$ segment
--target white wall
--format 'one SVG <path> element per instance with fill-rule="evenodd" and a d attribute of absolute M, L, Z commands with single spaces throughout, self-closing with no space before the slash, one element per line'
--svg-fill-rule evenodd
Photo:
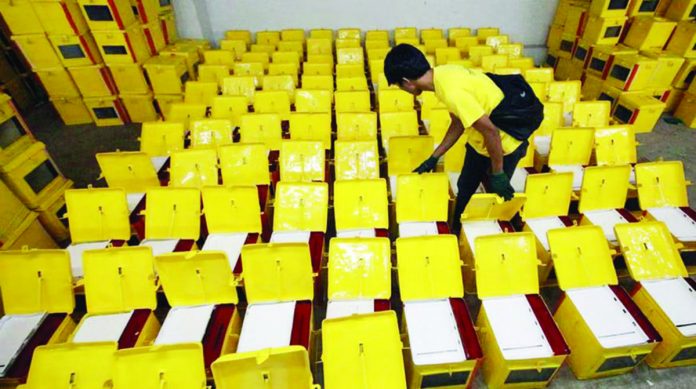
<path fill-rule="evenodd" d="M 363 30 L 376 29 L 392 29 L 398 26 L 414 26 L 420 28 L 434 27 L 445 28 L 461 26 L 474 28 L 492 26 L 499 27 L 515 41 L 524 43 L 527 48 L 526 54 L 540 59 L 543 55 L 547 31 L 557 4 L 557 0 L 174 0 L 178 29 L 181 37 L 202 38 L 218 41 L 227 29 L 244 29 L 255 31 L 290 28 L 326 28 L 357 27 Z"/>

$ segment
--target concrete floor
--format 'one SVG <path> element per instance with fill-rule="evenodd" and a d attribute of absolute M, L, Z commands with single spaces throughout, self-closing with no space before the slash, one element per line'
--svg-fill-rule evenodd
<path fill-rule="evenodd" d="M 112 127 L 97 127 L 93 125 L 63 126 L 60 119 L 48 104 L 38 108 L 27 117 L 28 124 L 38 139 L 46 144 L 51 155 L 64 174 L 75 182 L 75 188 L 83 188 L 89 185 L 98 186 L 105 186 L 104 180 L 97 180 L 100 172 L 94 155 L 99 152 L 139 150 L 140 125 L 135 124 Z M 610 378 L 587 381 L 577 381 L 567 367 L 563 367 L 558 376 L 553 382 L 551 388 L 629 388 L 633 389 L 658 387 L 677 388 L 696 388 L 696 366 L 692 367 L 657 370 L 642 365 L 632 373 Z M 641 144 L 638 149 L 639 157 L 651 160 L 683 160 L 687 179 L 696 183 L 696 130 L 689 129 L 682 125 L 669 124 L 670 117 L 662 119 L 651 134 L 638 134 L 638 140 Z M 557 288 L 547 288 L 542 293 L 548 305 L 554 307 L 559 294 Z M 475 297 L 467 295 L 467 301 L 475 318 L 479 303 Z M 696 207 L 696 188 L 688 187 L 689 199 L 692 206 Z M 477 387 L 485 387 L 479 374 L 477 380 Z M 630 283 L 624 287 L 630 288 Z"/>

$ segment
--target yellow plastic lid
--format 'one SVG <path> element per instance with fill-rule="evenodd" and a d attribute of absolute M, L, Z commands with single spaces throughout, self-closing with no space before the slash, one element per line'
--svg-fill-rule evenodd
<path fill-rule="evenodd" d="M 279 348 L 267 349 L 250 352 L 227 354 L 220 357 L 211 365 L 216 387 L 222 389 L 251 388 L 296 389 L 308 389 L 312 388 L 319 389 L 313 382 L 307 350 L 301 346 L 291 346 Z"/>
<path fill-rule="evenodd" d="M 337 140 L 334 145 L 334 161 L 336 181 L 344 180 L 367 179 L 374 179 L 379 178 L 379 171 L 380 165 L 378 148 L 376 138 L 374 140 L 352 141 L 347 141 Z"/>
<path fill-rule="evenodd" d="M 637 281 L 679 277 L 687 277 L 688 274 L 671 234 L 665 224 L 661 222 L 643 222 L 637 223 L 619 224 L 615 226 L 616 235 L 621 247 L 622 252 L 632 278 Z"/>
<path fill-rule="evenodd" d="M 556 173 L 534 174 L 527 176 L 525 191 L 527 198 L 521 213 L 524 219 L 559 216 L 564 216 L 568 214 L 573 188 L 573 173 Z"/>
<path fill-rule="evenodd" d="M 407 174 L 412 173 L 415 168 L 432 154 L 434 139 L 430 136 L 394 136 L 389 139 L 389 150 L 387 158 L 388 174 L 390 176 L 401 174 Z M 405 93 L 399 90 L 397 92 Z"/>
<path fill-rule="evenodd" d="M 87 310 L 90 314 L 96 314 L 120 312 L 138 309 L 149 309 L 153 310 L 157 307 L 156 290 L 157 292 L 156 279 L 153 268 L 153 258 L 151 248 L 144 246 L 126 246 L 95 250 L 86 250 L 83 255 L 84 282 Z"/>
<path fill-rule="evenodd" d="M 257 188 L 253 186 L 237 187 L 206 187 L 202 189 L 202 194 L 205 218 L 209 233 L 226 233 L 235 232 L 258 233 L 262 233 L 261 213 Z"/>
<path fill-rule="evenodd" d="M 421 222 L 448 221 L 449 187 L 449 180 L 447 175 L 442 173 L 431 173 L 429 174 L 413 174 L 401 175 L 397 177 L 397 190 L 396 213 L 397 223 L 406 222 Z"/>
<path fill-rule="evenodd" d="M 580 213 L 595 210 L 600 210 L 619 209 L 625 206 L 629 183 L 629 179 L 631 171 L 630 165 L 620 165 L 616 166 L 594 166 L 585 168 L 584 171 L 579 207 Z"/>
<path fill-rule="evenodd" d="M 116 342 L 80 343 L 72 343 L 68 342 L 37 347 L 33 355 L 27 381 L 23 388 L 32 389 L 41 389 L 49 387 L 56 388 L 106 388 L 111 386 L 114 358 L 118 346 Z"/>
<path fill-rule="evenodd" d="M 70 260 L 68 253 L 64 250 L 19 250 L 17 251 L 0 251 L 0 290 L 2 294 L 2 302 L 5 314 L 25 314 L 45 312 L 52 313 L 71 313 L 75 307 Z"/>
<path fill-rule="evenodd" d="M 635 173 L 638 190 L 639 201 L 641 209 L 655 208 L 660 207 L 686 207 L 689 205 L 686 187 L 687 183 L 684 173 L 684 168 L 681 161 L 669 161 L 667 162 L 656 162 L 642 163 L 635 165 Z"/>
<path fill-rule="evenodd" d="M 407 387 L 406 383 L 401 340 L 395 311 L 385 311 L 367 315 L 355 315 L 342 318 L 325 320 L 322 325 L 323 364 L 325 387 L 333 389 L 374 388 L 387 389 L 403 389 Z"/>
<path fill-rule="evenodd" d="M 461 221 L 490 220 L 497 220 L 510 221 L 520 210 L 526 200 L 525 194 L 517 194 L 509 201 L 505 201 L 496 194 L 474 194 L 467 205 L 461 217 Z"/>
<path fill-rule="evenodd" d="M 280 176 L 282 181 L 287 182 L 314 182 L 324 181 L 325 177 L 325 150 L 322 142 L 318 141 L 290 140 L 285 140 L 281 142 L 279 157 Z"/>
<path fill-rule="evenodd" d="M 270 181 L 268 154 L 268 150 L 265 144 L 261 143 L 247 143 L 249 144 L 236 143 L 218 148 L 223 185 L 268 185 Z"/>
<path fill-rule="evenodd" d="M 198 343 L 190 343 L 188 344 L 179 344 L 129 348 L 119 350 L 115 353 L 113 375 L 113 384 L 114 388 L 170 389 L 205 389 L 207 384 L 202 345 Z"/>
<path fill-rule="evenodd" d="M 594 129 L 590 128 L 559 128 L 554 131 L 552 136 L 548 164 L 549 166 L 562 165 L 588 165 L 590 160 L 594 144 Z"/>
<path fill-rule="evenodd" d="M 244 271 L 245 288 L 249 304 L 269 302 L 313 300 L 313 277 L 310 252 L 308 244 L 286 243 L 280 244 L 259 244 L 242 246 L 242 259 Z"/>
<path fill-rule="evenodd" d="M 548 237 L 553 261 L 560 288 L 564 290 L 570 289 L 610 285 L 616 285 L 618 282 L 609 247 L 601 227 L 589 225 L 570 228 L 549 230 Z"/>
<path fill-rule="evenodd" d="M 217 152 L 212 149 L 188 149 L 172 153 L 171 157 L 170 186 L 179 187 L 187 187 L 200 188 L 204 186 L 216 186 L 218 182 Z"/>
<path fill-rule="evenodd" d="M 320 183 L 291 183 L 279 182 L 276 188 L 276 195 L 275 199 L 273 227 L 274 231 L 305 231 L 326 232 L 328 209 L 328 184 L 324 182 Z"/>
<path fill-rule="evenodd" d="M 159 156 L 165 156 L 174 151 L 183 150 L 185 141 L 185 131 L 183 123 L 179 122 L 147 122 L 142 124 L 140 140 L 140 151 L 147 153 L 150 157 Z"/>
<path fill-rule="evenodd" d="M 198 239 L 200 234 L 200 222 L 201 208 L 200 190 L 192 188 L 168 188 L 154 188 L 146 191 L 145 228 L 145 235 L 147 239 Z"/>
<path fill-rule="evenodd" d="M 598 165 L 615 165 L 632 164 L 636 163 L 637 159 L 635 132 L 632 126 L 628 125 L 621 125 L 619 126 L 613 126 L 598 128 L 595 129 L 595 154 Z"/>
<path fill-rule="evenodd" d="M 339 181 L 334 182 L 334 207 L 336 227 L 339 230 L 373 228 L 387 229 L 389 226 L 387 187 L 385 179 L 375 179 L 371 180 Z"/>
<path fill-rule="evenodd" d="M 391 295 L 391 253 L 390 240 L 386 238 L 334 238 L 330 241 L 328 269 L 328 299 L 333 300 L 370 299 L 389 299 Z"/>
<path fill-rule="evenodd" d="M 97 188 L 73 189 L 65 191 L 65 198 L 71 241 L 75 243 L 92 242 L 116 239 L 117 240 L 129 240 L 131 233 L 128 205 L 126 198 L 126 193 L 123 189 Z"/>
<path fill-rule="evenodd" d="M 436 235 L 431 236 L 408 238 L 399 238 L 396 242 L 396 251 L 398 266 L 398 275 L 402 301 L 446 298 L 453 297 L 463 297 L 464 293 L 461 272 L 461 264 L 457 239 L 455 235 Z"/>
<path fill-rule="evenodd" d="M 138 192 L 145 192 L 148 188 L 161 186 L 156 172 L 149 155 L 143 152 L 111 152 L 109 153 L 97 153 L 96 158 L 105 179 L 109 187 L 114 188 L 123 188 L 127 193 Z"/>
<path fill-rule="evenodd" d="M 477 286 L 479 298 L 498 297 L 523 294 L 539 294 L 539 288 L 535 236 L 530 232 L 522 232 L 520 233 L 509 233 L 478 237 L 475 241 L 476 275 Z"/>
<path fill-rule="evenodd" d="M 158 275 L 168 301 L 171 306 L 190 306 L 208 304 L 237 304 L 238 300 L 234 278 L 227 257 L 223 252 L 209 251 L 189 251 L 191 252 L 173 253 L 157 256 L 154 260 Z"/>
<path fill-rule="evenodd" d="M 191 148 L 198 149 L 212 148 L 214 149 L 219 146 L 222 146 L 233 143 L 232 134 L 233 128 L 231 120 L 221 119 L 197 119 L 190 122 L 191 137 Z"/>

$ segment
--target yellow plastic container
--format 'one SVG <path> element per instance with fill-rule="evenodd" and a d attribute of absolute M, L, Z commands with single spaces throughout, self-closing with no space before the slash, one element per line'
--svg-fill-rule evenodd
<path fill-rule="evenodd" d="M 231 121 L 233 127 L 239 127 L 241 124 L 241 119 L 242 115 L 247 114 L 248 110 L 247 99 L 243 96 L 216 96 L 213 100 L 210 116 L 213 119 L 226 119 Z"/>
<path fill-rule="evenodd" d="M 325 113 L 330 114 L 332 110 L 333 96 L 333 91 L 327 88 L 326 90 L 310 90 L 306 89 L 299 89 L 295 91 L 295 108 L 296 112 L 307 113 Z M 322 76 L 314 76 L 317 77 L 324 77 Z"/>
<path fill-rule="evenodd" d="M 145 24 L 143 26 L 143 33 L 149 49 L 152 56 L 156 55 L 163 49 L 166 45 L 164 34 L 160 24 L 156 22 Z"/>
<path fill-rule="evenodd" d="M 603 83 L 602 79 L 596 76 L 590 74 L 586 74 L 584 80 L 581 91 L 583 98 L 590 101 L 597 100 L 601 94 L 603 87 Z"/>
<path fill-rule="evenodd" d="M 274 231 L 305 231 L 326 232 L 328 209 L 328 184 L 315 182 L 311 183 L 291 183 L 279 182 L 276 189 L 275 210 L 273 224 Z"/>
<path fill-rule="evenodd" d="M 334 203 L 335 209 L 336 227 L 337 231 L 363 229 L 388 229 L 389 225 L 388 207 L 386 181 L 382 179 L 335 181 L 335 188 Z M 329 282 L 333 281 L 330 275 Z"/>
<path fill-rule="evenodd" d="M 665 1 L 657 0 L 636 0 L 630 2 L 627 15 L 630 17 L 639 16 L 654 16 L 658 10 L 664 5 L 661 3 L 666 3 Z"/>
<path fill-rule="evenodd" d="M 126 63 L 141 63 L 151 57 L 151 53 L 144 36 L 142 26 L 138 23 L 134 23 L 120 30 L 114 31 L 92 31 L 93 35 L 103 59 L 107 65 Z M 99 0 L 85 0 L 88 1 L 101 1 Z"/>
<path fill-rule="evenodd" d="M 187 130 L 191 120 L 204 119 L 207 114 L 207 106 L 204 104 L 190 104 L 183 102 L 179 103 L 172 103 L 169 108 L 169 112 L 164 114 L 167 121 L 177 121 L 182 122 Z"/>
<path fill-rule="evenodd" d="M 198 81 L 207 82 L 217 82 L 219 87 L 223 87 L 223 80 L 230 76 L 230 67 L 226 65 L 222 65 L 200 64 L 198 70 Z"/>
<path fill-rule="evenodd" d="M 90 34 L 82 35 L 48 35 L 49 39 L 64 66 L 68 67 L 77 66 L 86 66 L 101 63 L 102 59 L 95 42 Z"/>
<path fill-rule="evenodd" d="M 145 75 L 143 67 L 139 64 L 116 64 L 107 66 L 119 93 L 124 94 L 146 94 L 150 92 L 150 87 L 149 82 Z M 174 93 L 181 93 L 181 90 Z"/>
<path fill-rule="evenodd" d="M 673 82 L 672 86 L 675 88 L 679 88 L 684 89 L 689 87 L 696 75 L 696 59 L 687 59 L 682 66 L 677 76 Z"/>
<path fill-rule="evenodd" d="M 220 160 L 220 168 L 224 186 L 248 186 L 269 185 L 270 181 L 270 177 L 268 161 L 268 150 L 264 144 L 260 143 L 256 143 L 242 144 L 237 143 L 221 147 L 218 151 L 218 155 Z"/>
<path fill-rule="evenodd" d="M 657 60 L 655 59 L 640 55 L 615 56 L 613 63 L 608 72 L 606 83 L 623 91 L 638 91 L 646 89 L 650 86 L 652 77 L 654 72 L 657 67 Z"/>
<path fill-rule="evenodd" d="M 689 93 L 685 93 L 679 105 L 674 113 L 674 116 L 680 119 L 684 122 L 686 126 L 692 128 L 696 128 L 696 95 Z"/>
<path fill-rule="evenodd" d="M 65 68 L 58 67 L 56 68 L 47 68 L 34 71 L 50 97 L 80 98 L 80 92 Z"/>
<path fill-rule="evenodd" d="M 389 146 L 387 156 L 387 172 L 388 176 L 396 176 L 402 174 L 408 174 L 412 172 L 426 159 L 430 156 L 434 147 L 434 140 L 432 136 L 424 136 L 394 136 L 389 139 Z"/>
<path fill-rule="evenodd" d="M 159 13 L 167 9 L 171 10 L 171 7 L 162 9 L 162 5 L 163 6 L 170 2 L 170 0 L 159 1 L 145 0 L 130 0 L 131 6 L 138 19 L 142 24 L 146 24 L 158 21 Z"/>
<path fill-rule="evenodd" d="M 66 206 L 65 215 L 69 220 L 69 230 L 72 243 L 79 243 L 118 240 L 127 241 L 131 235 L 128 209 L 125 190 L 118 188 L 90 188 L 86 189 L 73 189 L 65 191 L 65 202 Z"/>
<path fill-rule="evenodd" d="M 591 74 L 604 80 L 607 76 L 610 67 L 613 62 L 615 56 L 632 55 L 638 54 L 636 50 L 625 46 L 595 45 L 590 51 L 586 70 L 587 74 Z"/>
<path fill-rule="evenodd" d="M 632 126 L 610 126 L 612 127 L 597 128 L 595 131 L 595 155 L 597 166 L 612 165 L 620 165 L 633 164 L 637 162 L 637 154 L 636 147 L 635 132 Z"/>
<path fill-rule="evenodd" d="M 168 156 L 174 151 L 179 151 L 184 149 L 185 139 L 185 132 L 183 123 L 175 122 L 165 122 L 160 121 L 156 122 L 151 122 L 143 123 L 141 131 L 140 142 L 140 151 L 147 153 L 151 157 L 164 156 Z"/>
<path fill-rule="evenodd" d="M 669 19 L 678 21 L 681 20 L 694 19 L 694 7 L 696 7 L 696 0 L 673 0 L 670 4 L 665 13 L 665 17 Z"/>
<path fill-rule="evenodd" d="M 26 124 L 22 118 L 18 113 L 9 95 L 0 92 L 0 136 L 3 140 L 0 143 L 0 166 L 4 165 L 17 156 L 31 144 L 35 141 L 33 134 L 30 132 Z"/>
<path fill-rule="evenodd" d="M 160 116 L 156 108 L 152 94 L 136 95 L 122 94 L 119 96 L 121 102 L 127 113 L 130 122 L 141 123 L 158 120 Z"/>
<path fill-rule="evenodd" d="M 604 127 L 608 125 L 611 108 L 611 104 L 607 101 L 582 101 L 576 103 L 573 110 L 573 127 L 590 127 L 594 128 L 599 127 Z"/>
<path fill-rule="evenodd" d="M 200 149 L 204 148 L 213 149 L 217 149 L 217 147 L 227 145 L 232 143 L 232 132 L 233 128 L 231 122 L 225 119 L 200 119 L 191 121 L 190 126 L 190 136 L 191 144 L 190 148 L 195 149 Z"/>
<path fill-rule="evenodd" d="M 159 20 L 160 26 L 162 30 L 163 36 L 166 44 L 168 45 L 174 43 L 178 38 L 178 34 L 177 34 L 175 17 L 173 12 L 167 12 L 159 15 Z"/>
<path fill-rule="evenodd" d="M 317 141 L 321 142 L 324 149 L 331 150 L 331 117 L 330 113 L 306 113 L 296 112 L 291 114 L 290 121 L 290 136 L 292 140 Z"/>
<path fill-rule="evenodd" d="M 200 192 L 197 188 L 151 187 L 146 192 L 147 204 L 144 212 L 145 218 L 145 233 L 146 239 L 154 240 L 161 239 L 173 239 L 196 240 L 200 237 L 200 225 L 201 205 Z"/>
<path fill-rule="evenodd" d="M 64 191 L 71 188 L 74 184 L 70 181 L 68 181 L 65 186 L 55 193 L 53 197 L 42 203 L 36 211 L 39 212 L 39 220 L 44 227 L 57 242 L 64 242 L 69 239 L 70 236 L 67 221 L 64 216 L 67 210 L 66 203 L 64 196 Z"/>
<path fill-rule="evenodd" d="M 589 12 L 594 15 L 605 16 L 624 16 L 627 12 L 629 5 L 629 1 L 598 0 L 592 0 L 589 8 Z"/>
<path fill-rule="evenodd" d="M 0 14 L 4 20 L 10 33 L 13 35 L 40 34 L 44 33 L 44 28 L 30 1 L 28 0 L 18 0 L 13 1 L 6 1 L 0 2 Z"/>
<path fill-rule="evenodd" d="M 187 81 L 185 85 L 185 89 L 184 102 L 188 104 L 200 104 L 208 107 L 212 106 L 213 99 L 218 93 L 218 86 L 216 82 Z"/>
<path fill-rule="evenodd" d="M 666 105 L 662 102 L 654 98 L 649 94 L 644 94 L 622 94 L 619 98 L 618 102 L 613 112 L 613 118 L 620 123 L 632 125 L 636 133 L 640 133 L 651 132 L 659 120 L 661 115 L 664 110 Z"/>
<path fill-rule="evenodd" d="M 30 216 L 31 212 L 9 188 L 4 183 L 0 181 L 0 199 L 2 200 L 0 203 L 0 241 L 3 242 L 7 241 L 9 237 L 13 236 L 16 232 L 17 227 L 25 221 Z"/>
<path fill-rule="evenodd" d="M 0 250 L 18 250 L 25 247 L 39 249 L 44 249 L 59 248 L 59 246 L 42 225 L 38 219 L 38 213 L 31 212 L 21 223 L 13 229 L 5 239 L 0 244 Z"/>
<path fill-rule="evenodd" d="M 270 91 L 266 90 L 255 93 L 254 100 L 254 112 L 257 112 L 261 114 L 275 114 L 279 116 L 282 121 L 286 121 L 290 119 L 291 106 L 290 95 L 285 91 Z"/>
<path fill-rule="evenodd" d="M 685 59 L 674 54 L 659 52 L 652 53 L 647 51 L 644 55 L 657 60 L 657 65 L 651 78 L 650 89 L 669 89 L 684 63 Z"/>
<path fill-rule="evenodd" d="M 87 98 L 83 99 L 85 104 L 89 110 L 96 125 L 99 126 L 111 126 L 122 125 L 129 122 L 128 115 L 118 97 L 119 96 L 110 96 L 104 97 Z"/>
<path fill-rule="evenodd" d="M 581 79 L 583 70 L 581 65 L 569 59 L 565 58 L 559 58 L 557 63 L 555 67 L 555 78 L 560 81 L 573 80 L 577 80 Z"/>
<path fill-rule="evenodd" d="M 65 125 L 74 125 L 92 123 L 93 121 L 91 114 L 81 98 L 51 98 L 51 102 Z"/>
<path fill-rule="evenodd" d="M 284 182 L 322 182 L 326 180 L 325 165 L 325 151 L 323 143 L 318 141 L 292 140 L 285 140 L 281 142 L 279 162 L 280 179 Z"/>
<path fill-rule="evenodd" d="M 666 45 L 665 50 L 683 57 L 690 58 L 696 58 L 696 24 L 691 21 L 683 21 L 678 23 L 671 38 Z"/>
<path fill-rule="evenodd" d="M 67 68 L 82 96 L 88 98 L 114 95 L 118 92 L 113 79 L 108 69 L 102 64 Z"/>
<path fill-rule="evenodd" d="M 173 152 L 171 155 L 171 166 L 170 173 L 171 177 L 169 185 L 175 187 L 198 188 L 205 186 L 214 186 L 218 184 L 217 156 L 214 149 L 195 149 Z"/>
<path fill-rule="evenodd" d="M 557 81 L 549 83 L 548 90 L 548 101 L 553 102 L 558 102 L 563 103 L 563 112 L 572 112 L 575 102 L 579 101 L 581 96 L 581 83 L 578 79 L 573 81 Z"/>
<path fill-rule="evenodd" d="M 184 97 L 183 94 L 166 95 L 164 94 L 155 94 L 155 103 L 159 109 L 159 111 L 165 120 L 171 120 L 172 116 L 171 115 L 172 105 L 179 104 L 183 104 Z"/>
<path fill-rule="evenodd" d="M 14 35 L 11 38 L 20 50 L 31 67 L 35 69 L 61 67 L 62 65 L 61 60 L 57 53 L 56 53 L 47 36 L 43 34 L 21 35 Z"/>
<path fill-rule="evenodd" d="M 240 130 L 240 139 L 241 143 L 264 143 L 269 150 L 280 150 L 282 135 L 280 115 L 273 113 L 259 114 L 253 113 L 242 115 Z"/>
<path fill-rule="evenodd" d="M 672 34 L 675 28 L 677 23 L 673 21 L 660 18 L 656 18 L 651 16 L 641 16 L 633 18 L 630 27 L 623 41 L 624 44 L 639 50 L 662 50 Z"/>
<path fill-rule="evenodd" d="M 153 342 L 161 325 L 154 314 L 157 304 L 153 256 L 150 247 L 123 247 L 94 250 L 88 250 L 83 253 L 84 285 L 87 313 L 82 317 L 70 339 L 72 343 L 85 322 L 99 316 L 106 317 L 113 314 L 125 313 L 136 310 L 144 310 L 149 313 L 139 332 L 134 333 L 135 338 L 129 348 L 147 346 Z"/>
<path fill-rule="evenodd" d="M 322 326 L 322 333 L 323 353 L 322 358 L 326 389 L 345 389 L 358 387 L 365 385 L 387 389 L 402 389 L 407 387 L 402 352 L 402 344 L 399 334 L 399 329 L 395 312 L 389 311 L 365 315 L 360 315 L 337 319 L 325 320 Z"/>
<path fill-rule="evenodd" d="M 380 159 L 376 140 L 337 140 L 335 144 L 335 156 L 334 161 L 336 181 L 345 180 L 372 179 L 379 178 L 380 166 Z"/>
<path fill-rule="evenodd" d="M 88 26 L 81 12 L 79 4 L 74 0 L 35 1 L 31 0 L 32 6 L 44 29 L 47 34 L 57 34 L 80 35 L 88 31 Z"/>
<path fill-rule="evenodd" d="M 446 222 L 448 218 L 449 194 L 449 180 L 447 174 L 437 173 L 424 175 L 414 174 L 407 174 L 401 175 L 396 178 L 396 184 L 398 196 L 394 196 L 394 188 L 392 188 L 392 197 L 397 197 L 396 206 L 396 223 L 409 222 Z"/>
<path fill-rule="evenodd" d="M 603 17 L 602 16 L 590 15 L 587 20 L 582 37 L 582 39 L 593 44 L 606 45 L 614 45 L 618 43 L 623 29 L 627 19 L 625 16 Z"/>
<path fill-rule="evenodd" d="M 124 30 L 130 25 L 137 21 L 129 0 L 78 0 L 84 16 L 91 31 L 113 31 Z"/>
<path fill-rule="evenodd" d="M 202 189 L 202 195 L 204 211 L 206 218 L 206 223 L 209 233 L 213 234 L 236 233 L 255 233 L 260 234 L 263 229 L 260 216 L 261 212 L 257 189 L 255 186 L 235 186 L 233 187 L 207 187 Z M 227 258 L 230 263 L 236 262 L 236 258 Z M 236 215 L 233 219 L 226 215 Z"/>
<path fill-rule="evenodd" d="M 178 42 L 165 47 L 160 53 L 161 56 L 174 56 L 184 58 L 188 70 L 190 79 L 195 79 L 197 74 L 197 66 L 201 61 L 201 57 L 199 54 L 199 50 L 197 46 L 191 44 L 179 43 Z"/>
<path fill-rule="evenodd" d="M 146 72 L 155 94 L 180 94 L 184 92 L 184 85 L 189 79 L 190 73 L 188 72 L 185 59 L 179 56 L 158 56 L 152 58 L 146 62 L 143 66 Z"/>
<path fill-rule="evenodd" d="M 162 385 L 202 389 L 206 388 L 206 373 L 204 367 L 203 347 L 199 344 L 170 344 L 119 350 L 114 353 L 113 383 L 115 387 L 137 387 L 145 389 L 159 389 Z"/>
<path fill-rule="evenodd" d="M 152 187 L 159 187 L 160 183 L 150 158 L 146 153 L 140 152 L 112 152 L 108 153 L 97 153 L 96 158 L 101 170 L 101 177 L 104 177 L 107 183 L 110 188 L 119 188 L 124 190 L 128 193 L 141 193 Z"/>

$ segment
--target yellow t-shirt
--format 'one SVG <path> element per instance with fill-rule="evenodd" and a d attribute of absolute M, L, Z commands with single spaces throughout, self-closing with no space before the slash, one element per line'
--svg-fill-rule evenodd
<path fill-rule="evenodd" d="M 504 94 L 489 77 L 479 70 L 469 69 L 459 65 L 442 65 L 434 68 L 434 86 L 436 96 L 447 106 L 449 111 L 458 117 L 466 129 L 465 134 L 467 141 L 479 154 L 489 156 L 486 148 L 483 135 L 471 126 L 484 115 L 489 115 L 504 98 Z M 504 155 L 511 154 L 522 142 L 514 138 L 502 130 L 500 134 Z"/>

